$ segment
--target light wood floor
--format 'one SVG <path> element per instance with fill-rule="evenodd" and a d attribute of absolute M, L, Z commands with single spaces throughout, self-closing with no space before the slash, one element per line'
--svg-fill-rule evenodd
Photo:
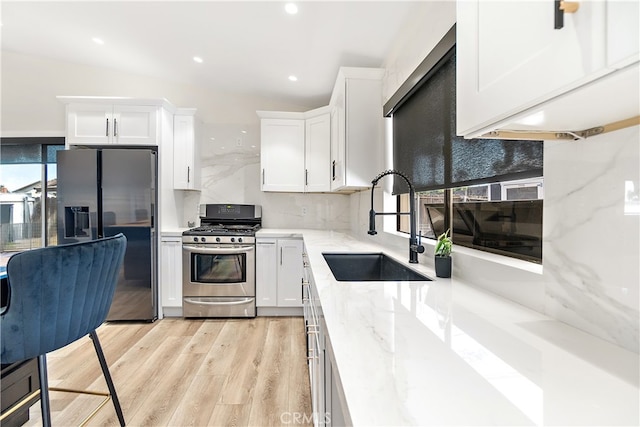
<path fill-rule="evenodd" d="M 128 426 L 265 426 L 284 425 L 292 419 L 291 413 L 306 414 L 306 419 L 310 419 L 310 394 L 302 317 L 260 317 L 253 319 L 199 319 L 195 320 L 165 319 L 151 323 L 107 323 L 97 330 L 118 394 Z M 48 356 L 49 386 L 106 391 L 106 386 L 90 339 L 86 337 Z M 76 426 L 94 409 L 100 398 L 51 391 L 52 421 L 54 426 Z M 88 424 L 114 426 L 119 424 L 110 401 Z M 41 425 L 39 402 L 31 408 L 29 426 Z"/>

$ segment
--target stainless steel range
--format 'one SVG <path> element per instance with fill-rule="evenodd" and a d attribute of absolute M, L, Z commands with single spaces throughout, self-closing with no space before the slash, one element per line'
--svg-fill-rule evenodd
<path fill-rule="evenodd" d="M 256 251 L 255 232 L 261 228 L 261 209 L 260 205 L 209 204 L 200 206 L 200 226 L 183 232 L 183 317 L 256 317 L 255 293 L 255 255 Z"/>

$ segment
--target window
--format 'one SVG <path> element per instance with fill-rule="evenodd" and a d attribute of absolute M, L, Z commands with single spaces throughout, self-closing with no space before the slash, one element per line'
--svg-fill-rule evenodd
<path fill-rule="evenodd" d="M 407 82 L 419 82 L 409 88 L 402 86 L 384 107 L 385 114 L 392 117 L 393 135 L 393 159 L 394 169 L 404 172 L 415 186 L 420 220 L 418 229 L 422 236 L 434 238 L 449 228 L 455 244 L 538 262 L 542 260 L 543 141 L 529 141 L 489 139 L 465 139 L 456 135 L 456 76 L 455 25 L 434 49 Z M 394 179 L 393 194 L 398 195 L 398 208 L 405 213 L 408 209 L 408 190 L 403 180 Z M 397 230 L 409 232 L 408 218 L 400 218 Z"/>
<path fill-rule="evenodd" d="M 56 179 L 57 175 L 56 162 L 56 151 L 64 148 L 64 138 L 2 138 L 0 145 L 0 163 L 2 169 L 0 173 L 0 268 L 4 267 L 9 257 L 15 252 L 57 244 L 57 218 Z"/>
<path fill-rule="evenodd" d="M 418 232 L 424 237 L 435 239 L 450 227 L 455 244 L 494 253 L 540 263 L 542 258 L 542 230 L 543 178 L 511 181 L 422 192 L 417 192 Z M 408 210 L 409 198 L 408 194 L 398 195 L 399 209 Z M 408 218 L 402 217 L 397 230 L 408 233 L 409 229 Z M 445 201 L 450 198 L 452 207 L 448 208 Z M 446 221 L 446 216 L 451 218 L 450 226 Z"/>

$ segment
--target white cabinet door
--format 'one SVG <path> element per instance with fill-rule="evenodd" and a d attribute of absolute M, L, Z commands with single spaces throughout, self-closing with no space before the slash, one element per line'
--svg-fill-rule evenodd
<path fill-rule="evenodd" d="M 339 73 L 331 98 L 332 115 L 331 126 L 331 191 L 348 191 L 364 189 L 371 186 L 371 180 L 384 169 L 384 147 L 382 101 L 382 70 L 361 68 L 343 68 Z"/>
<path fill-rule="evenodd" d="M 103 104 L 69 104 L 67 108 L 67 144 L 74 145 L 102 145 L 109 144 L 132 145 L 157 145 L 157 139 L 158 107 L 152 106 L 138 106 Z"/>
<path fill-rule="evenodd" d="M 278 293 L 277 298 L 279 307 L 302 307 L 302 289 L 303 267 L 302 257 L 303 247 L 303 241 L 300 239 L 278 239 L 277 245 L 278 257 Z"/>
<path fill-rule="evenodd" d="M 278 285 L 277 266 L 277 239 L 267 239 L 259 238 L 256 242 L 256 307 L 273 307 L 277 306 Z"/>
<path fill-rule="evenodd" d="M 161 237 L 160 269 L 161 299 L 163 307 L 172 307 L 170 308 L 182 307 L 182 244 L 181 237 Z"/>
<path fill-rule="evenodd" d="M 196 190 L 200 189 L 200 176 L 197 133 L 197 123 L 196 118 L 192 115 L 186 115 L 176 114 L 174 117 L 174 138 L 173 161 L 173 185 L 174 189 L 185 190 Z"/>
<path fill-rule="evenodd" d="M 304 147 L 305 125 L 304 120 L 292 119 L 261 119 L 261 143 L 262 191 L 304 192 Z"/>
<path fill-rule="evenodd" d="M 329 112 L 316 117 L 306 119 L 305 144 L 305 190 L 308 192 L 321 192 L 330 191 L 330 165 L 331 131 L 330 124 L 331 118 Z"/>
<path fill-rule="evenodd" d="M 153 145 L 157 144 L 157 138 L 158 108 L 154 106 L 139 106 L 113 105 L 113 126 L 112 137 L 113 142 L 122 145 Z"/>
<path fill-rule="evenodd" d="M 67 121 L 66 140 L 67 144 L 76 144 L 89 145 L 94 144 L 99 145 L 111 143 L 112 137 L 112 126 L 113 122 L 111 105 L 90 104 L 84 105 L 71 105 L 67 105 Z"/>

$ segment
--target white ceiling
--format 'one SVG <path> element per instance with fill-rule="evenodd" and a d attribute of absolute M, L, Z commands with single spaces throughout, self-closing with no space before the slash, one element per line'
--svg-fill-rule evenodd
<path fill-rule="evenodd" d="M 339 66 L 381 67 L 402 26 L 420 6 L 420 2 L 388 1 L 299 1 L 297 15 L 290 15 L 284 12 L 285 1 L 108 1 L 42 2 L 2 0 L 0 5 L 1 43 L 3 50 L 98 66 L 200 86 L 228 92 L 271 97 L 298 105 L 313 107 L 327 104 Z M 98 45 L 91 40 L 94 36 L 104 40 L 104 45 Z M 203 64 L 193 62 L 194 55 L 203 58 Z M 294 84 L 287 79 L 292 74 L 299 78 Z"/>

